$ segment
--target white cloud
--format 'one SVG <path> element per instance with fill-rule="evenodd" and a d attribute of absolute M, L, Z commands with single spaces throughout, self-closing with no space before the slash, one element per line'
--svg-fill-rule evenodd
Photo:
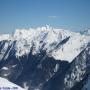
<path fill-rule="evenodd" d="M 53 19 L 58 18 L 58 16 L 49 16 L 47 17 Z"/>

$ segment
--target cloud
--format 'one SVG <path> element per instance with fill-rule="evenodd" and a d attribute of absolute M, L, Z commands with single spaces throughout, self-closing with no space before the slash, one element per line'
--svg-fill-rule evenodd
<path fill-rule="evenodd" d="M 58 16 L 49 16 L 47 17 L 53 19 L 58 18 Z"/>

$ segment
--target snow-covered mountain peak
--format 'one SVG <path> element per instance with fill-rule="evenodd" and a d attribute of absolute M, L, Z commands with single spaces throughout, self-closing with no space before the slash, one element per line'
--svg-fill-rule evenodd
<path fill-rule="evenodd" d="M 88 35 L 83 35 L 79 33 L 77 33 L 67 30 L 54 28 L 47 25 L 43 27 L 32 28 L 28 29 L 17 29 L 13 35 L 8 35 L 10 34 L 5 35 L 1 35 L 0 37 L 0 41 L 5 40 L 11 40 L 10 42 L 16 41 L 15 48 L 16 52 L 16 56 L 19 57 L 26 54 L 29 54 L 31 48 L 33 47 L 34 49 L 32 53 L 33 54 L 41 53 L 40 52 L 40 50 L 44 50 L 48 53 L 47 54 L 53 57 L 58 60 L 66 60 L 70 62 L 87 46 L 88 42 L 90 42 L 90 36 Z"/>
<path fill-rule="evenodd" d="M 82 31 L 81 30 L 81 34 L 86 35 L 90 35 L 90 28 L 88 28 Z"/>

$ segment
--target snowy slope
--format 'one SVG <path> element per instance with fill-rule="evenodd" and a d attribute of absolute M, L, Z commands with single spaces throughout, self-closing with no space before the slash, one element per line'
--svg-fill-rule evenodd
<path fill-rule="evenodd" d="M 83 36 L 79 35 L 75 35 L 71 36 L 71 37 L 68 42 L 61 47 L 63 49 L 59 49 L 54 53 L 54 57 L 57 59 L 65 60 L 69 60 L 71 62 L 82 50 L 86 47 L 88 42 L 90 41 L 90 37 Z"/>
<path fill-rule="evenodd" d="M 14 41 L 16 41 L 15 49 L 16 51 L 16 56 L 19 57 L 26 54 L 27 54 L 27 56 L 30 51 L 31 47 L 34 47 L 32 54 L 36 54 L 41 52 L 40 51 L 41 49 L 46 51 L 48 56 L 51 56 L 58 60 L 66 60 L 70 62 L 87 46 L 87 44 L 90 40 L 90 36 L 88 35 L 83 35 L 79 33 L 72 32 L 68 30 L 59 29 L 53 28 L 49 26 L 44 26 L 46 27 L 30 28 L 29 30 L 21 29 L 17 29 L 13 35 L 1 35 L 0 37 L 0 41 L 4 40 L 8 40 L 12 43 Z M 69 40 L 62 45 L 59 45 L 59 43 L 63 41 L 67 38 L 70 37 Z M 5 51 L 7 48 L 7 46 L 11 43 L 6 43 L 6 46 L 3 48 L 6 48 Z"/>
<path fill-rule="evenodd" d="M 22 88 L 13 83 L 12 83 L 9 81 L 5 79 L 0 77 L 0 90 L 26 90 Z"/>

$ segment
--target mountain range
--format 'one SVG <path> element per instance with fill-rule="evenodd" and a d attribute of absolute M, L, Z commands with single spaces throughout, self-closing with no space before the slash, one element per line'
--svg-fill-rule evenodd
<path fill-rule="evenodd" d="M 80 32 L 75 32 L 68 30 L 54 28 L 47 25 L 43 27 L 33 28 L 31 28 L 27 30 L 25 29 L 18 29 L 12 34 L 0 34 L 0 80 L 5 79 L 5 81 L 11 82 L 25 89 L 26 90 L 90 90 L 90 29 Z"/>

